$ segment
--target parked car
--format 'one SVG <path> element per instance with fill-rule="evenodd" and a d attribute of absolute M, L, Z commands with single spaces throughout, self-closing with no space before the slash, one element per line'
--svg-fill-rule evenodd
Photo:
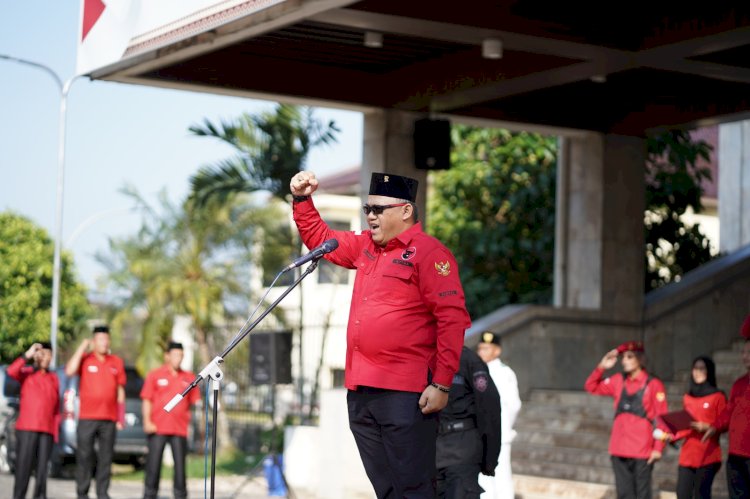
<path fill-rule="evenodd" d="M 0 385 L 2 388 L 2 393 L 0 396 L 0 472 L 5 473 L 12 473 L 14 470 L 15 456 L 15 420 L 17 415 L 20 392 L 20 385 L 16 380 L 6 375 L 6 370 L 7 366 L 3 365 L 0 368 Z"/>
<path fill-rule="evenodd" d="M 126 366 L 126 381 L 125 392 L 126 396 L 125 425 L 123 429 L 117 431 L 114 451 L 113 462 L 121 464 L 131 464 L 137 469 L 142 469 L 145 464 L 145 460 L 147 453 L 147 439 L 143 429 L 140 393 L 144 380 L 133 367 Z M 58 368 L 57 373 L 60 380 L 61 392 L 61 421 L 58 441 L 53 449 L 50 461 L 50 476 L 60 476 L 67 475 L 68 465 L 74 463 L 77 444 L 77 426 L 79 407 L 79 399 L 78 394 L 79 380 L 78 376 L 67 377 L 64 372 L 64 368 Z"/>
<path fill-rule="evenodd" d="M 147 450 L 147 439 L 143 430 L 140 391 L 144 381 L 134 368 L 126 366 L 126 392 L 125 427 L 117 432 L 113 459 L 114 463 L 131 464 L 137 469 L 144 467 Z M 70 464 L 74 463 L 77 444 L 77 426 L 79 406 L 78 388 L 79 384 L 78 376 L 69 377 L 64 374 L 64 367 L 57 367 L 56 372 L 60 382 L 61 416 L 58 441 L 53 447 L 50 459 L 50 475 L 54 477 L 71 475 Z M 0 401 L 0 417 L 0 471 L 13 472 L 15 462 L 15 420 L 17 416 L 20 385 L 11 378 L 5 376 L 4 365 L 0 370 L 0 376 L 4 385 L 3 396 L 6 401 Z"/>

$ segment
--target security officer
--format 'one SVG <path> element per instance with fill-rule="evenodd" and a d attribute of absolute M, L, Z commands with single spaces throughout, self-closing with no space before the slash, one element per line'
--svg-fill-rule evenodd
<path fill-rule="evenodd" d="M 447 406 L 440 412 L 440 422 L 437 443 L 437 464 L 438 474 L 437 487 L 438 497 L 450 499 L 460 498 L 478 499 L 483 491 L 478 482 L 479 473 L 492 476 L 498 463 L 501 438 L 501 409 L 499 393 L 489 374 L 487 366 L 474 351 L 464 346 L 461 351 L 459 371 L 454 375 Z"/>

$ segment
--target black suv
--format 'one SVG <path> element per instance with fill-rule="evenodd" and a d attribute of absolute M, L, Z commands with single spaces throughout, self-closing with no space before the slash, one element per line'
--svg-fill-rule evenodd
<path fill-rule="evenodd" d="M 143 430 L 140 391 L 144 381 L 133 367 L 126 367 L 126 394 L 125 427 L 117 432 L 113 461 L 117 463 L 131 464 L 137 469 L 142 469 L 147 452 L 147 440 Z M 71 470 L 66 465 L 74 462 L 77 443 L 77 426 L 79 406 L 78 388 L 79 384 L 78 376 L 66 377 L 63 367 L 57 367 L 56 372 L 60 382 L 61 418 L 58 442 L 54 445 L 50 461 L 50 476 L 68 475 Z M 18 405 L 18 383 L 8 377 L 4 382 L 5 388 L 3 393 L 7 395 L 9 409 L 4 416 L 0 412 L 0 471 L 13 471 L 15 460 L 14 446 L 15 442 L 14 428 Z M 7 457 L 6 469 L 2 469 L 3 448 Z M 0 376 L 6 375 L 2 367 Z"/>

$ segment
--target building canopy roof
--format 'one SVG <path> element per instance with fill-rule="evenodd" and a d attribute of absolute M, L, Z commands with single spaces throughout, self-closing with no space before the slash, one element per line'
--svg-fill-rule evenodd
<path fill-rule="evenodd" d="M 455 2 L 427 0 L 253 0 L 227 0 L 204 12 L 134 38 L 123 60 L 92 72 L 93 78 L 357 109 L 380 108 L 433 113 L 471 120 L 481 119 L 635 135 L 666 127 L 693 127 L 746 118 L 750 109 L 750 2 L 693 2 L 632 0 L 628 2 L 525 0 Z M 483 58 L 484 40 L 500 41 L 502 58 Z M 365 46 L 366 32 L 382 35 L 382 47 Z"/>

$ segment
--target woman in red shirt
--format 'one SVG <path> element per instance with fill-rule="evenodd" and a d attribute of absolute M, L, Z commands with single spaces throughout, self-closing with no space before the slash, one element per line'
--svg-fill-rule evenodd
<path fill-rule="evenodd" d="M 683 395 L 683 407 L 692 416 L 691 428 L 681 430 L 670 436 L 672 440 L 684 440 L 679 457 L 677 492 L 677 499 L 710 499 L 713 480 L 721 465 L 722 456 L 718 434 L 703 441 L 704 434 L 725 408 L 727 403 L 725 394 L 716 387 L 715 363 L 708 357 L 700 356 L 693 360 L 689 391 Z"/>

